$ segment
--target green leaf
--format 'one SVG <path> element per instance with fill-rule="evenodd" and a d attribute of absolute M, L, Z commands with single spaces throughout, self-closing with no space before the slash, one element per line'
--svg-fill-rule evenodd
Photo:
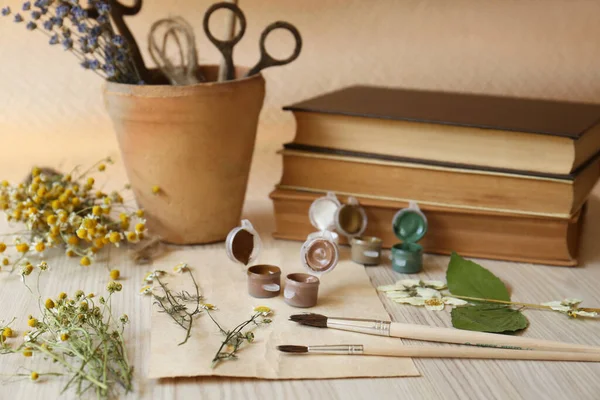
<path fill-rule="evenodd" d="M 455 328 L 466 330 L 496 333 L 506 333 L 513 332 L 527 328 L 529 323 L 526 317 L 519 311 L 503 305 L 491 304 L 477 304 L 479 305 L 456 307 L 451 311 L 452 323 Z"/>
<path fill-rule="evenodd" d="M 449 291 L 454 295 L 490 299 L 497 300 L 510 301 L 510 295 L 506 287 L 502 281 L 488 270 L 473 262 L 465 259 L 455 253 L 452 253 L 446 276 Z"/>

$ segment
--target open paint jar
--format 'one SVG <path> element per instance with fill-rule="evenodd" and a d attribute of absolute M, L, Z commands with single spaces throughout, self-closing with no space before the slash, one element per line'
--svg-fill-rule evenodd
<path fill-rule="evenodd" d="M 394 217 L 392 223 L 393 232 L 402 242 L 392 246 L 391 255 L 392 267 L 396 272 L 410 274 L 420 272 L 422 268 L 423 248 L 417 242 L 423 238 L 427 231 L 428 225 L 426 216 L 421 211 L 416 203 L 411 202 L 408 208 L 400 210 Z"/>
<path fill-rule="evenodd" d="M 226 252 L 228 256 L 232 261 L 245 265 L 253 263 L 258 257 L 261 251 L 262 243 L 259 235 L 248 220 L 242 220 L 241 226 L 234 228 L 228 235 L 226 241 Z M 279 267 L 271 265 L 262 264 L 253 266 L 247 269 L 248 288 L 248 292 L 252 297 L 261 298 L 275 297 L 279 294 L 281 288 L 280 283 L 281 271 Z"/>
<path fill-rule="evenodd" d="M 310 234 L 302 246 L 300 253 L 302 263 L 308 273 L 299 273 L 287 275 L 286 284 L 284 291 L 284 301 L 289 305 L 296 307 L 311 307 L 317 304 L 318 294 L 318 289 L 320 282 L 318 276 L 330 272 L 337 266 L 339 259 L 339 252 L 338 247 L 334 239 L 333 232 L 329 231 L 314 232 Z"/>
<path fill-rule="evenodd" d="M 348 204 L 340 205 L 335 212 L 334 219 L 335 226 L 338 232 L 348 238 L 350 243 L 351 238 L 361 236 L 367 227 L 367 218 L 366 213 L 363 207 L 361 207 L 357 199 L 353 197 L 348 197 Z"/>
<path fill-rule="evenodd" d="M 259 298 L 269 298 L 278 296 L 281 288 L 280 283 L 281 271 L 279 267 L 264 264 L 250 267 L 247 272 L 248 292 L 252 297 Z"/>
<path fill-rule="evenodd" d="M 320 280 L 316 277 L 312 275 L 303 273 L 293 273 L 286 276 L 286 285 L 284 291 L 284 298 L 286 303 L 291 306 L 301 308 L 307 308 L 315 306 L 317 304 L 318 296 L 318 291 Z"/>
<path fill-rule="evenodd" d="M 374 266 L 380 264 L 383 241 L 379 238 L 375 237 L 366 236 L 362 237 L 355 237 L 351 239 L 351 257 L 354 262 L 360 264 L 367 266 Z"/>

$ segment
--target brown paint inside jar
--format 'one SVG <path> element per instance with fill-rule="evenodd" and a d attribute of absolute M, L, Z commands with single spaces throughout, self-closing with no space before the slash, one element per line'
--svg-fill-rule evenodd
<path fill-rule="evenodd" d="M 363 217 L 359 210 L 354 206 L 348 205 L 344 205 L 339 211 L 338 217 L 339 225 L 346 233 L 350 234 L 354 234 L 360 231 L 362 227 L 363 223 Z"/>
<path fill-rule="evenodd" d="M 317 272 L 321 272 L 329 270 L 333 265 L 335 261 L 335 245 L 328 240 L 318 239 L 312 242 L 307 250 L 305 255 L 306 263 L 310 269 Z"/>
<path fill-rule="evenodd" d="M 252 252 L 254 248 L 254 235 L 246 230 L 242 228 L 235 236 L 232 242 L 232 253 L 234 258 L 245 265 L 249 263 Z"/>

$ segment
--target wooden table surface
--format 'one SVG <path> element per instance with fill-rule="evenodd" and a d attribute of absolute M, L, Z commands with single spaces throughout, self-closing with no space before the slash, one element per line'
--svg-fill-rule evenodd
<path fill-rule="evenodd" d="M 337 399 L 373 398 L 514 399 L 600 399 L 600 364 L 505 361 L 414 360 L 423 376 L 417 378 L 280 381 L 210 378 L 155 380 L 146 379 L 149 355 L 150 300 L 138 295 L 140 282 L 150 267 L 133 265 L 127 250 L 111 251 L 110 264 L 122 271 L 124 290 L 116 298 L 115 307 L 117 315 L 125 311 L 130 317 L 131 323 L 125 334 L 131 361 L 135 368 L 135 392 L 128 397 L 134 399 L 193 398 L 245 399 L 318 398 Z M 563 268 L 478 260 L 508 284 L 516 301 L 537 303 L 571 297 L 584 298 L 584 305 L 600 307 L 600 254 L 598 221 L 600 217 L 600 192 L 591 197 L 582 247 L 582 266 L 578 268 Z M 90 138 L 67 133 L 62 138 L 33 140 L 16 151 L 6 148 L 0 151 L 0 179 L 21 180 L 33 163 L 66 168 L 75 164 L 90 164 L 107 155 L 113 156 L 117 162 L 107 175 L 107 186 L 120 187 L 125 180 L 114 137 Z M 273 230 L 272 208 L 267 195 L 280 176 L 281 163 L 275 152 L 283 142 L 277 128 L 261 128 L 252 169 L 245 216 L 253 221 L 258 231 L 264 235 Z M 101 261 L 89 268 L 80 267 L 75 260 L 52 254 L 48 259 L 52 270 L 41 283 L 42 294 L 55 296 L 61 291 L 71 293 L 78 289 L 102 293 L 108 280 L 107 266 Z M 526 314 L 531 323 L 524 336 L 600 345 L 600 320 L 570 320 L 562 314 L 544 311 L 528 310 Z M 56 378 L 42 380 L 38 382 L 20 381 L 10 383 L 7 374 L 13 374 L 20 366 L 42 370 L 43 361 L 10 354 L 1 358 L 0 399 L 57 398 L 64 381 Z M 36 301 L 22 285 L 17 274 L 1 273 L 0 278 L 0 320 L 17 316 L 16 327 L 22 334 L 27 315 L 35 310 Z M 414 307 L 392 303 L 382 297 L 385 306 L 394 320 L 436 326 L 451 326 L 449 311 L 434 312 Z M 425 256 L 425 271 L 418 276 L 425 279 L 444 279 L 448 256 Z M 386 266 L 366 268 L 374 285 L 388 284 L 403 277 Z M 186 247 L 174 247 L 173 251 L 181 252 L 184 260 Z M 74 398 L 73 393 L 67 393 L 63 398 Z M 0 230 L 7 230 L 3 221 Z"/>

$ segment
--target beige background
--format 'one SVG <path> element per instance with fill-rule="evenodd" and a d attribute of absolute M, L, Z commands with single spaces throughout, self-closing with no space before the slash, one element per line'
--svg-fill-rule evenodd
<path fill-rule="evenodd" d="M 470 91 L 600 102 L 600 26 L 596 17 L 600 14 L 600 2 L 591 0 L 391 0 L 366 1 L 319 0 L 240 0 L 248 21 L 247 34 L 236 50 L 235 59 L 238 64 L 254 65 L 258 57 L 258 35 L 268 23 L 277 20 L 286 20 L 296 24 L 304 38 L 304 49 L 299 59 L 288 66 L 267 71 L 268 93 L 262 120 L 266 122 L 282 122 L 284 126 L 276 140 L 283 142 L 293 136 L 293 123 L 290 115 L 280 110 L 282 106 L 327 90 L 358 82 L 384 85 Z M 0 131 L 15 135 L 34 134 L 58 152 L 68 145 L 60 135 L 66 131 L 77 131 L 85 138 L 95 137 L 109 148 L 113 147 L 112 130 L 100 96 L 102 80 L 88 71 L 82 70 L 72 55 L 46 44 L 47 38 L 39 32 L 29 32 L 9 18 L 0 18 Z M 152 21 L 167 16 L 183 15 L 195 26 L 201 62 L 212 63 L 219 61 L 217 50 L 206 40 L 201 27 L 203 12 L 212 2 L 205 0 L 147 0 L 140 15 L 130 19 L 130 25 L 145 52 L 145 37 Z M 275 54 L 283 56 L 291 44 L 291 35 L 277 33 L 268 44 Z M 20 0 L 2 0 L 0 3 L 19 9 Z M 217 13 L 214 17 L 215 29 L 224 16 Z M 6 155 L 7 147 L 3 146 L 0 155 Z"/>

